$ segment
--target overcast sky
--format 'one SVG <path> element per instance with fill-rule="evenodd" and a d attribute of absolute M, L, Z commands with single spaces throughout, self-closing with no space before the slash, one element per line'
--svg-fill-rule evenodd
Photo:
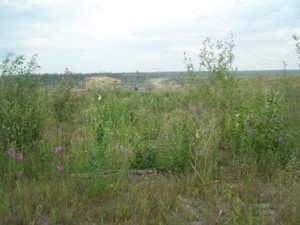
<path fill-rule="evenodd" d="M 192 58 L 196 68 L 199 62 L 198 55 L 204 39 L 208 37 L 214 40 L 223 40 L 233 32 L 236 47 L 234 48 L 235 60 L 234 65 L 240 70 L 283 69 L 282 59 L 286 61 L 289 69 L 297 69 L 298 59 L 295 50 L 295 41 L 290 37 L 294 34 L 300 35 L 300 0 L 294 0 L 83 0 L 0 0 L 0 55 L 1 59 L 9 52 L 24 54 L 28 58 L 37 53 L 41 68 L 40 72 L 57 72 L 62 73 L 67 68 L 74 72 L 110 72 L 182 71 L 186 69 L 183 63 L 183 51 Z"/>

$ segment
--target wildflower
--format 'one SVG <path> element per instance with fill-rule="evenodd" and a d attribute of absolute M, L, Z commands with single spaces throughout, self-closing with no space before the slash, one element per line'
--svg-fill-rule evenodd
<path fill-rule="evenodd" d="M 99 102 L 100 100 L 101 102 L 102 97 L 100 94 L 98 97 Z"/>
<path fill-rule="evenodd" d="M 63 151 L 63 148 L 61 146 L 57 146 L 55 149 L 55 153 L 58 153 Z"/>
<path fill-rule="evenodd" d="M 284 141 L 284 137 L 282 136 L 281 136 L 277 138 L 278 142 L 282 143 Z"/>
<path fill-rule="evenodd" d="M 9 148 L 8 151 L 9 156 L 11 156 L 14 160 L 16 157 L 16 156 L 15 152 L 13 148 Z"/>
<path fill-rule="evenodd" d="M 15 173 L 18 177 L 19 176 L 23 175 L 23 171 L 19 170 L 15 171 Z"/>
<path fill-rule="evenodd" d="M 23 159 L 23 155 L 22 152 L 17 152 L 17 157 L 20 161 L 21 160 Z"/>
<path fill-rule="evenodd" d="M 24 144 L 22 144 L 22 149 L 26 148 L 26 145 Z"/>
<path fill-rule="evenodd" d="M 63 170 L 63 166 L 61 164 L 57 166 L 57 172 L 61 173 Z"/>

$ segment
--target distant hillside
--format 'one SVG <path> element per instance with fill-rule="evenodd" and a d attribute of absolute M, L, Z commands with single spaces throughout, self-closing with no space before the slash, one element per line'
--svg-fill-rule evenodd
<path fill-rule="evenodd" d="M 92 89 L 99 88 L 111 85 L 120 85 L 122 80 L 114 78 L 107 76 L 94 76 L 92 77 L 86 77 L 83 82 L 83 87 L 86 89 Z"/>

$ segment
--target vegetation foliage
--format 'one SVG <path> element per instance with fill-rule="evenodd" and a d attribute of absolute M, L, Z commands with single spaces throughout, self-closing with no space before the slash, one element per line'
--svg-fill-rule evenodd
<path fill-rule="evenodd" d="M 66 71 L 60 84 L 55 86 L 44 86 L 33 73 L 39 68 L 35 56 L 27 63 L 24 57 L 10 54 L 1 62 L 0 96 L 0 224 L 229 224 L 299 224 L 300 193 L 299 186 L 299 134 L 300 118 L 299 89 L 300 77 L 285 75 L 275 77 L 265 76 L 239 78 L 233 68 L 234 53 L 234 43 L 232 34 L 227 40 L 214 42 L 208 37 L 204 42 L 199 55 L 200 71 L 196 71 L 190 59 L 185 55 L 187 75 L 179 80 L 179 85 L 171 89 L 152 91 L 103 90 L 80 93 L 75 90 L 70 71 Z M 299 47 L 298 36 L 294 36 L 298 53 Z"/>

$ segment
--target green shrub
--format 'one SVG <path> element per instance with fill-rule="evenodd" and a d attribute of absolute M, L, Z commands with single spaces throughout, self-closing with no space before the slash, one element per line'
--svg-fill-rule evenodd
<path fill-rule="evenodd" d="M 285 113 L 285 103 L 284 95 L 274 91 L 268 91 L 264 89 L 248 93 L 247 91 L 235 74 L 232 67 L 234 57 L 233 52 L 234 45 L 232 36 L 223 41 L 212 42 L 210 38 L 205 39 L 199 56 L 201 69 L 207 72 L 203 73 L 203 79 L 199 79 L 198 89 L 198 102 L 209 110 L 218 114 L 218 120 L 219 146 L 220 150 L 225 149 L 235 156 L 252 158 L 261 172 L 265 170 L 271 172 L 273 168 L 278 168 L 285 165 L 288 161 L 295 145 L 294 132 L 287 128 L 287 123 L 284 117 Z M 189 63 L 187 66 L 189 73 L 194 72 L 193 67 Z"/>
<path fill-rule="evenodd" d="M 13 157 L 13 154 L 9 155 L 7 154 L 8 148 L 13 149 L 15 153 L 21 154 L 27 157 L 36 150 L 36 142 L 41 140 L 44 130 L 44 120 L 43 101 L 39 85 L 41 80 L 31 74 L 39 67 L 36 62 L 36 54 L 27 64 L 24 57 L 25 56 L 15 56 L 10 52 L 1 64 L 0 91 L 0 132 L 1 158 L 2 162 L 0 167 L 2 171 L 7 171 L 8 167 L 6 166 L 9 162 L 6 158 Z"/>
<path fill-rule="evenodd" d="M 79 111 L 79 104 L 76 92 L 72 90 L 74 86 L 73 80 L 71 79 L 72 73 L 67 70 L 66 70 L 62 80 L 61 81 L 58 87 L 54 90 L 53 95 L 53 109 L 54 117 L 57 123 L 61 125 L 63 123 L 68 124 L 73 124 L 75 121 L 78 115 L 77 115 Z"/>
<path fill-rule="evenodd" d="M 264 155 L 268 155 L 272 156 L 272 160 L 276 160 L 276 156 L 285 162 L 288 157 L 285 147 L 290 140 L 290 135 L 283 118 L 283 97 L 278 93 L 265 92 L 260 95 L 248 96 L 241 101 L 235 107 L 233 111 L 226 120 L 226 128 L 225 133 L 227 146 L 236 153 L 251 156 L 258 160 Z"/>

